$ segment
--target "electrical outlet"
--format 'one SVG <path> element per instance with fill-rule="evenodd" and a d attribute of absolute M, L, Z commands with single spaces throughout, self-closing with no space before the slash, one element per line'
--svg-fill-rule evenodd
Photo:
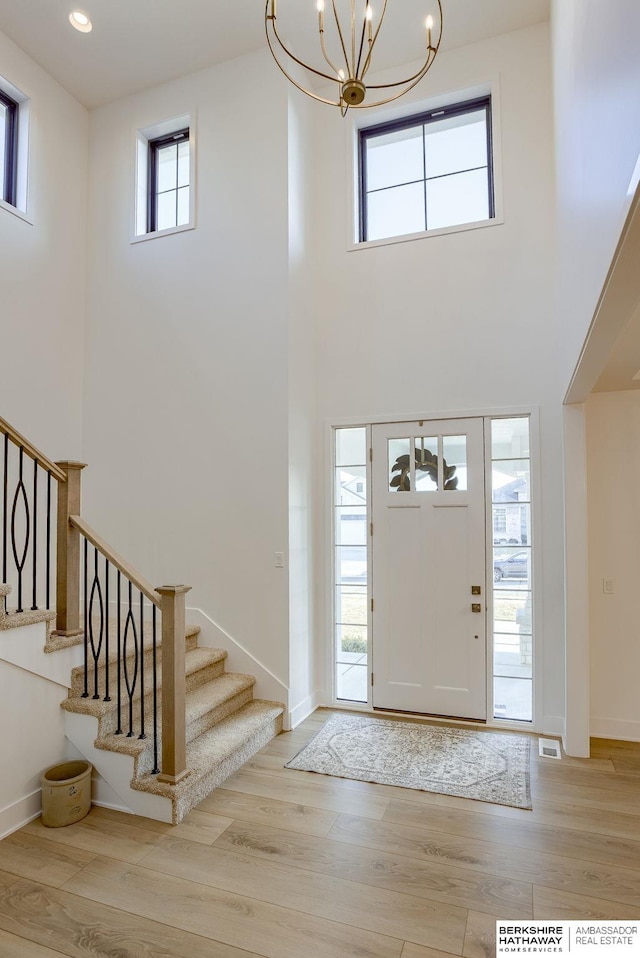
<path fill-rule="evenodd" d="M 610 578 L 603 578 L 603 593 L 608 594 L 614 594 L 614 580 Z"/>

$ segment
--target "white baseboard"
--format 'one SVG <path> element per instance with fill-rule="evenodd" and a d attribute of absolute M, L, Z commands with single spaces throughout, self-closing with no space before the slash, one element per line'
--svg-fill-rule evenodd
<path fill-rule="evenodd" d="M 543 716 L 543 726 L 542 730 L 543 734 L 563 737 L 565 733 L 565 721 L 564 716 Z"/>
<path fill-rule="evenodd" d="M 319 689 L 288 712 L 288 722 L 290 731 L 300 724 L 320 706 L 323 704 L 323 694 Z"/>
<path fill-rule="evenodd" d="M 602 717 L 592 717 L 590 724 L 590 733 L 591 737 L 614 739 L 625 741 L 640 742 L 640 721 L 632 720 L 625 720 Z"/>
<path fill-rule="evenodd" d="M 201 630 L 199 644 L 206 647 L 223 648 L 228 652 L 227 667 L 228 671 L 236 671 L 253 675 L 257 678 L 254 690 L 255 697 L 283 703 L 287 710 L 289 693 L 287 685 L 256 657 L 230 635 L 201 609 L 192 607 L 186 609 L 188 623 L 200 626 Z"/>
<path fill-rule="evenodd" d="M 40 816 L 42 807 L 41 802 L 41 789 L 38 789 L 0 810 L 0 839 L 4 838 L 22 827 L 31 821 Z"/>

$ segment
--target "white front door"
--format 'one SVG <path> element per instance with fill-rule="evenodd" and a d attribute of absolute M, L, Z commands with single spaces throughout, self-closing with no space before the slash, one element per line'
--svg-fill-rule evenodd
<path fill-rule="evenodd" d="M 483 420 L 475 418 L 373 425 L 372 435 L 372 486 L 373 706 L 379 708 L 486 720 L 485 509 Z"/>

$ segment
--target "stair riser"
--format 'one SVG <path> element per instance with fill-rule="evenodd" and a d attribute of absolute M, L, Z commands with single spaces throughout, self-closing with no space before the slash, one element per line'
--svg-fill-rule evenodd
<path fill-rule="evenodd" d="M 194 741 L 198 736 L 212 728 L 224 719 L 230 716 L 252 700 L 253 696 L 253 687 L 250 687 L 219 704 L 218 706 L 188 725 L 186 731 L 186 739 L 187 743 Z"/>
<path fill-rule="evenodd" d="M 73 669 L 71 680 L 71 697 L 81 695 L 84 689 L 84 666 Z M 113 699 L 117 693 L 118 664 L 117 660 L 109 664 L 109 693 Z M 125 692 L 124 673 L 124 665 L 126 661 L 129 674 L 132 678 L 135 664 L 135 655 L 131 654 L 121 660 L 121 680 L 124 696 Z M 98 692 L 101 697 L 105 695 L 106 679 L 106 665 L 103 661 L 98 668 Z M 153 648 L 146 648 L 144 654 L 144 668 L 145 678 L 153 672 Z M 94 680 L 93 660 L 89 649 L 88 689 L 90 697 L 94 694 Z M 185 648 L 187 652 L 197 648 L 197 634 L 185 638 Z M 161 657 L 161 644 L 157 645 L 157 668 L 160 669 Z M 141 669 L 141 662 L 139 659 L 138 668 L 138 682 Z M 109 653 L 112 654 L 112 646 Z"/>

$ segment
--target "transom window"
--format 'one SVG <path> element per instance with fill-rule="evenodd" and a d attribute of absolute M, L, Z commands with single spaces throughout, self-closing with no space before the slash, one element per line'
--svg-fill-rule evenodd
<path fill-rule="evenodd" d="M 0 89 L 0 198 L 15 207 L 16 203 L 17 153 L 18 103 Z"/>
<path fill-rule="evenodd" d="M 149 162 L 148 233 L 169 229 L 188 224 L 190 217 L 189 193 L 190 189 L 190 152 L 189 129 L 185 128 L 170 134 L 149 141 Z"/>
<path fill-rule="evenodd" d="M 400 120 L 362 129 L 359 134 L 360 186 L 360 242 L 370 241 L 439 229 L 490 219 L 495 217 L 491 141 L 491 97 L 484 97 Z"/>

